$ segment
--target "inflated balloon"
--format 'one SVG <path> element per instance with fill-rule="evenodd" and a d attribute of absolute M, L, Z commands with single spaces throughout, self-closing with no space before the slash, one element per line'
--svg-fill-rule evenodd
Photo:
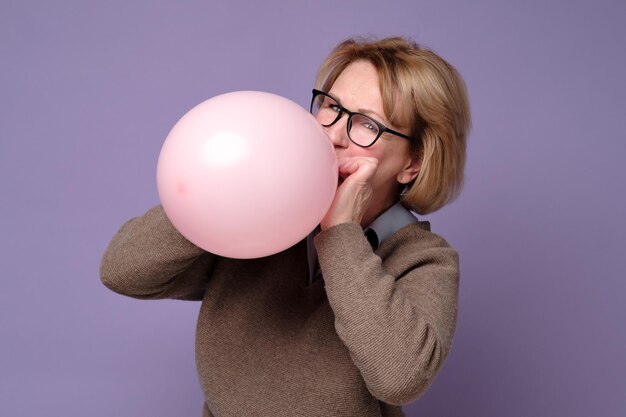
<path fill-rule="evenodd" d="M 205 101 L 192 109 L 177 122 L 166 139 L 159 157 L 157 169 L 157 186 L 162 205 L 168 217 L 181 234 L 193 243 L 210 252 L 223 256 L 237 258 L 257 258 L 280 252 L 301 240 L 317 226 L 329 208 L 337 188 L 338 170 L 334 149 L 319 123 L 303 108 L 290 100 L 270 93 L 251 91 L 242 91 L 224 94 Z"/>

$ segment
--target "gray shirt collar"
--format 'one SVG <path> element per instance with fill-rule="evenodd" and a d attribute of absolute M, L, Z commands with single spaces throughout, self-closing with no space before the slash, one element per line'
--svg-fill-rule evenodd
<path fill-rule="evenodd" d="M 373 239 L 367 235 L 373 233 L 377 244 L 372 246 L 374 250 L 394 233 L 405 226 L 418 222 L 418 218 L 398 202 L 380 215 L 364 230 L 371 244 Z M 313 241 L 313 239 L 320 230 L 319 225 L 307 238 L 307 248 L 309 265 L 310 279 L 309 284 L 313 281 L 316 269 L 317 255 Z"/>
<path fill-rule="evenodd" d="M 374 231 L 377 237 L 378 243 L 380 244 L 389 238 L 394 233 L 405 226 L 418 222 L 418 218 L 398 202 L 380 215 L 365 229 L 366 234 L 370 230 Z"/>

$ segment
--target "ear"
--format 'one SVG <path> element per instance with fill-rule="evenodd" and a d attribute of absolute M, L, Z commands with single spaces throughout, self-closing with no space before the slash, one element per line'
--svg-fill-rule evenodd
<path fill-rule="evenodd" d="M 414 180 L 418 175 L 421 169 L 422 161 L 422 157 L 420 154 L 418 157 L 414 157 L 407 160 L 407 162 L 399 172 L 397 175 L 397 179 L 398 183 L 403 184 L 407 184 Z"/>

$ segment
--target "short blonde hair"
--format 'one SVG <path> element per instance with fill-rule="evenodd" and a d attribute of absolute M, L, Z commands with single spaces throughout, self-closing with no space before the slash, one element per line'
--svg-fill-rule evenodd
<path fill-rule="evenodd" d="M 466 142 L 471 122 L 468 97 L 465 84 L 456 69 L 435 53 L 418 45 L 413 41 L 399 37 L 378 40 L 349 39 L 337 45 L 322 64 L 317 76 L 316 88 L 328 92 L 342 71 L 352 62 L 364 60 L 374 65 L 378 72 L 385 116 L 395 127 L 408 129 L 413 140 L 410 149 L 415 158 L 421 158 L 421 168 L 417 177 L 400 196 L 403 205 L 418 213 L 425 214 L 435 211 L 456 198 L 462 189 L 466 154 Z"/>

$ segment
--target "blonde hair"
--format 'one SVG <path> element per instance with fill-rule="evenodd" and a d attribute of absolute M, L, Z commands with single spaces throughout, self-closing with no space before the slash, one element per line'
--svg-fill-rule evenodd
<path fill-rule="evenodd" d="M 419 46 L 415 42 L 399 37 L 377 40 L 349 39 L 337 45 L 322 64 L 317 76 L 316 88 L 328 92 L 342 71 L 352 62 L 363 60 L 370 62 L 378 71 L 385 115 L 394 126 L 408 129 L 412 138 L 410 150 L 414 158 L 421 158 L 421 167 L 417 178 L 406 187 L 400 198 L 404 205 L 417 213 L 426 214 L 435 211 L 456 198 L 462 189 L 466 151 L 466 142 L 471 122 L 468 97 L 465 85 L 458 71 L 434 52 Z"/>

